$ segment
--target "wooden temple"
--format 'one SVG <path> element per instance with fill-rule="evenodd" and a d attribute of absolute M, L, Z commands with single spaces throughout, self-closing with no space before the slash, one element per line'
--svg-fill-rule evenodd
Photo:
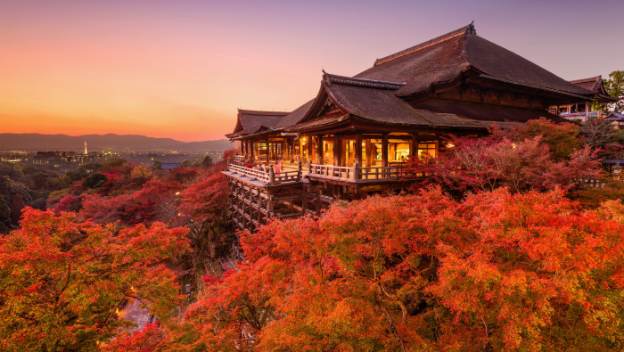
<path fill-rule="evenodd" d="M 507 127 L 541 117 L 559 119 L 557 115 L 549 112 L 549 107 L 593 100 L 594 92 L 565 80 L 512 52 L 477 35 L 475 27 L 471 24 L 459 29 L 377 60 L 372 67 L 352 77 L 341 76 L 323 72 L 318 93 L 314 98 L 292 111 L 279 112 L 271 111 L 239 110 L 235 130 L 226 137 L 239 142 L 240 153 L 229 165 L 226 171 L 231 189 L 231 205 L 232 219 L 240 228 L 253 229 L 273 217 L 284 218 L 300 216 L 307 213 L 317 214 L 335 199 L 354 199 L 378 192 L 397 192 L 423 175 L 416 174 L 406 167 L 407 160 L 434 158 L 453 146 L 450 137 L 460 135 L 486 135 L 492 126 Z"/>
<path fill-rule="evenodd" d="M 574 102 L 552 107 L 549 109 L 552 113 L 557 114 L 561 117 L 567 120 L 581 122 L 585 122 L 589 119 L 594 118 L 605 118 L 607 115 L 595 103 L 607 103 L 615 101 L 606 90 L 602 76 L 595 76 L 587 78 L 572 80 L 569 82 L 592 92 L 593 96 L 592 102 L 581 100 Z"/>

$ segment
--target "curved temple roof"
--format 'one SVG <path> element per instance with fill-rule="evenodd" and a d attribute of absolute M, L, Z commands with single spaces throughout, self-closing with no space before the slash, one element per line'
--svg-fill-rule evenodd
<path fill-rule="evenodd" d="M 361 78 L 396 80 L 406 80 L 407 84 L 398 94 L 404 96 L 414 94 L 427 89 L 432 85 L 452 81 L 457 78 L 463 73 L 471 70 L 488 78 L 509 82 L 526 87 L 553 91 L 574 96 L 588 96 L 590 92 L 563 79 L 541 67 L 508 50 L 477 35 L 473 24 L 466 26 L 436 38 L 377 60 L 374 66 L 355 76 Z"/>
<path fill-rule="evenodd" d="M 234 138 L 248 135 L 252 135 L 263 131 L 275 129 L 282 118 L 290 113 L 288 112 L 269 111 L 247 110 L 239 109 L 238 111 L 236 127 L 232 133 L 227 135 L 228 138 Z"/>
<path fill-rule="evenodd" d="M 432 99 L 425 100 L 415 108 L 402 98 L 427 91 L 437 85 L 458 81 L 468 72 L 481 79 L 500 82 L 522 87 L 571 100 L 590 99 L 597 94 L 584 85 L 567 81 L 516 54 L 477 35 L 473 24 L 471 24 L 409 48 L 376 60 L 373 66 L 353 77 L 347 77 L 323 73 L 320 90 L 316 97 L 289 113 L 239 110 L 236 130 L 227 137 L 236 138 L 274 130 L 295 131 L 343 120 L 347 117 L 319 118 L 318 114 L 329 100 L 347 114 L 378 123 L 446 128 L 487 128 L 495 124 L 521 122 L 542 116 L 555 117 L 543 111 L 464 102 L 458 103 Z"/>
<path fill-rule="evenodd" d="M 612 98 L 606 90 L 604 86 L 604 82 L 601 75 L 582 79 L 568 81 L 575 85 L 585 89 L 593 93 L 596 100 L 603 102 L 615 101 L 616 99 Z"/>

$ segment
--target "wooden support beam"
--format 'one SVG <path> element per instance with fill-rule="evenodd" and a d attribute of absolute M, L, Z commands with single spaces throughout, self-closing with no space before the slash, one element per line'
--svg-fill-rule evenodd
<path fill-rule="evenodd" d="M 355 138 L 355 161 L 361 165 L 362 165 L 362 136 L 358 134 Z"/>
<path fill-rule="evenodd" d="M 307 147 L 308 151 L 307 156 L 307 160 L 308 164 L 310 164 L 312 159 L 312 156 L 315 151 L 313 151 L 312 140 L 313 137 L 311 136 L 307 136 L 308 140 Z"/>
<path fill-rule="evenodd" d="M 323 164 L 323 136 L 321 135 L 320 134 L 317 138 L 318 142 L 317 147 L 317 163 L 319 164 Z"/>
<path fill-rule="evenodd" d="M 388 136 L 387 134 L 383 134 L 382 137 L 382 166 L 384 166 L 384 167 L 388 166 Z"/>
<path fill-rule="evenodd" d="M 341 146 L 339 137 L 335 135 L 333 139 L 333 157 L 334 161 L 333 165 L 337 165 L 335 166 L 341 165 Z"/>
<path fill-rule="evenodd" d="M 287 161 L 288 159 L 291 163 L 294 162 L 294 140 L 290 137 L 286 139 L 287 147 Z"/>

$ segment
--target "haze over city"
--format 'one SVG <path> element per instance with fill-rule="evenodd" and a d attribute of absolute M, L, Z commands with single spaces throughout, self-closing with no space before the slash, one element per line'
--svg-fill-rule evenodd
<path fill-rule="evenodd" d="M 316 94 L 322 71 L 352 76 L 367 68 L 377 58 L 475 21 L 479 33 L 567 79 L 606 74 L 621 67 L 624 47 L 613 45 L 621 41 L 620 25 L 624 2 L 607 0 L 594 2 L 576 1 L 326 1 L 100 1 L 27 1 L 1 2 L 0 11 L 2 53 L 0 57 L 0 132 L 63 133 L 73 135 L 91 133 L 130 133 L 192 141 L 223 138 L 233 128 L 237 108 L 291 110 Z"/>

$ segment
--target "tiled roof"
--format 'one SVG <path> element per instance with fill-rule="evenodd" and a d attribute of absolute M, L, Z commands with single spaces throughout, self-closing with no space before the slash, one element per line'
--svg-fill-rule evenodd
<path fill-rule="evenodd" d="M 557 119 L 545 111 L 486 104 L 428 99 L 407 103 L 405 97 L 424 92 L 437 85 L 456 82 L 469 73 L 482 80 L 500 82 L 509 85 L 525 87 L 548 96 L 565 97 L 575 100 L 589 99 L 596 94 L 582 84 L 578 85 L 565 80 L 512 52 L 478 36 L 474 27 L 471 23 L 464 27 L 398 52 L 376 60 L 374 66 L 353 77 L 348 77 L 324 73 L 318 95 L 290 113 L 240 110 L 236 129 L 230 138 L 252 134 L 267 130 L 297 130 L 333 124 L 346 116 L 316 117 L 329 100 L 348 114 L 378 123 L 446 128 L 482 128 L 497 124 L 516 123 L 543 116 Z"/>
<path fill-rule="evenodd" d="M 531 88 L 544 89 L 577 96 L 584 96 L 590 94 L 588 90 L 573 84 L 514 53 L 477 35 L 474 26 L 472 24 L 410 48 L 377 60 L 374 66 L 360 73 L 355 77 L 373 79 L 408 82 L 398 95 L 410 95 L 428 89 L 433 85 L 448 82 L 458 78 L 461 74 L 470 70 L 504 81 L 511 82 Z"/>
<path fill-rule="evenodd" d="M 235 129 L 232 134 L 226 135 L 230 138 L 253 134 L 268 129 L 275 129 L 282 118 L 290 113 L 286 112 L 268 111 L 248 110 L 238 109 L 237 122 Z"/>
<path fill-rule="evenodd" d="M 403 85 L 385 81 L 382 85 L 364 84 L 372 81 L 360 79 L 352 79 L 334 75 L 325 74 L 319 100 L 323 97 L 329 99 L 344 111 L 344 115 L 338 115 L 331 118 L 323 117 L 315 118 L 313 109 L 309 111 L 311 115 L 304 117 L 301 122 L 290 129 L 294 131 L 313 127 L 324 126 L 342 121 L 350 115 L 365 119 L 371 122 L 383 124 L 440 128 L 487 128 L 495 124 L 524 122 L 530 119 L 549 115 L 544 111 L 529 111 L 525 109 L 503 107 L 494 105 L 471 103 L 466 103 L 454 101 L 433 102 L 414 107 L 396 95 L 397 90 Z M 389 89 L 393 84 L 395 89 Z M 489 116 L 488 120 L 482 117 Z"/>
<path fill-rule="evenodd" d="M 585 89 L 593 93 L 593 98 L 598 101 L 605 102 L 612 101 L 616 100 L 609 95 L 604 86 L 602 76 L 597 76 L 581 79 L 572 80 L 570 83 Z"/>

